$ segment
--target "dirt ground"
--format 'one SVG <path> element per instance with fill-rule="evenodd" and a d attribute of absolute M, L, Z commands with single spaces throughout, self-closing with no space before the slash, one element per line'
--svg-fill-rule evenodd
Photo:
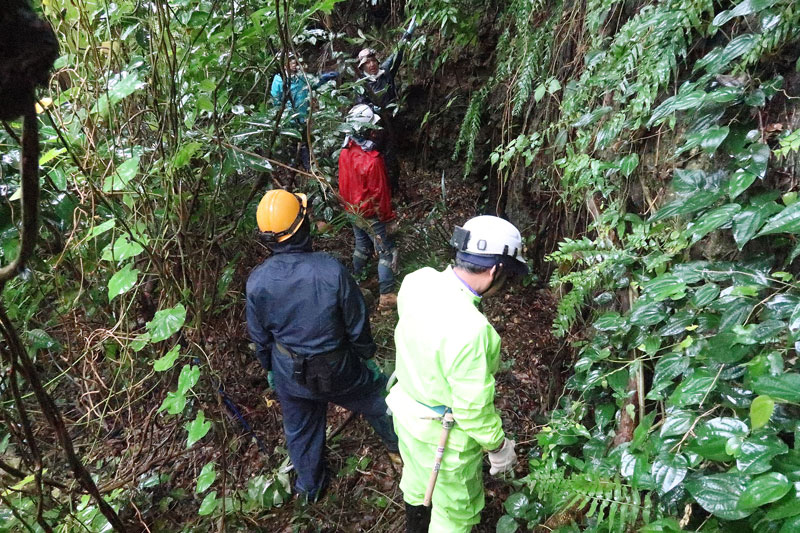
<path fill-rule="evenodd" d="M 292 500 L 251 522 L 253 530 L 283 532 L 301 531 L 340 532 L 404 532 L 405 522 L 402 495 L 398 486 L 400 475 L 394 470 L 380 442 L 363 419 L 355 417 L 351 420 L 343 409 L 331 405 L 329 412 L 329 430 L 338 433 L 328 442 L 327 459 L 332 480 L 326 497 L 315 505 L 308 505 Z M 563 389 L 563 365 L 569 350 L 550 333 L 556 300 L 545 287 L 515 285 L 494 299 L 484 302 L 483 310 L 502 337 L 502 363 L 497 378 L 496 404 L 501 412 L 505 430 L 516 439 L 520 463 L 515 472 L 517 478 L 527 474 L 526 456 L 533 445 L 541 416 Z M 478 194 L 458 177 L 445 179 L 446 201 L 442 197 L 441 177 L 417 171 L 403 176 L 405 199 L 396 206 L 400 222 L 398 241 L 401 251 L 401 274 L 432 263 L 439 268 L 448 261 L 446 239 L 453 226 L 478 213 Z M 240 450 L 236 454 L 240 459 L 234 479 L 246 480 L 260 473 L 276 472 L 286 458 L 279 406 L 258 364 L 247 357 L 246 334 L 242 323 L 239 339 L 231 339 L 239 348 L 240 357 L 224 369 L 227 392 L 266 449 L 260 452 L 255 440 L 239 434 Z M 502 504 L 511 490 L 507 482 L 488 476 L 488 460 L 485 465 L 486 506 L 477 532 L 494 531 L 496 522 L 503 513 Z M 394 368 L 393 329 L 397 318 L 396 313 L 373 313 L 371 319 L 373 334 L 379 347 L 377 357 L 387 374 Z M 347 226 L 333 229 L 315 239 L 315 248 L 325 250 L 348 264 L 352 248 L 352 234 Z M 365 282 L 366 287 L 377 285 L 375 266 L 372 264 L 372 278 Z M 231 421 L 230 431 L 236 432 L 237 421 Z"/>

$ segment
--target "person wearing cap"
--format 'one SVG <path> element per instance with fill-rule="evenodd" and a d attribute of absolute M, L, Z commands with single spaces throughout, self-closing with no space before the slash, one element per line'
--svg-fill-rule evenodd
<path fill-rule="evenodd" d="M 305 195 L 278 189 L 267 192 L 259 203 L 256 215 L 261 239 L 273 253 L 251 272 L 246 285 L 246 314 L 248 330 L 256 348 L 256 357 L 266 371 L 280 403 L 289 455 L 297 475 L 295 487 L 297 493 L 309 501 L 316 501 L 323 494 L 328 478 L 324 457 L 327 409 L 329 401 L 363 415 L 379 435 L 395 463 L 399 462 L 397 440 L 384 398 L 386 379 L 373 359 L 376 349 L 371 333 L 365 302 L 355 281 L 343 265 L 327 253 L 312 251 L 308 201 Z"/>
<path fill-rule="evenodd" d="M 285 108 L 293 118 L 293 122 L 301 128 L 305 128 L 309 109 L 310 89 L 316 89 L 328 82 L 338 77 L 338 72 L 332 71 L 321 74 L 318 80 L 304 72 L 298 60 L 293 54 L 288 53 L 286 64 L 286 73 L 288 81 L 284 80 L 281 72 L 277 73 L 273 78 L 270 92 L 274 106 L 279 108 L 285 101 Z M 307 142 L 303 139 L 298 146 L 299 160 L 306 171 L 310 170 L 310 156 Z M 303 132 L 302 136 L 305 140 L 306 136 Z"/>
<path fill-rule="evenodd" d="M 386 400 L 392 412 L 404 466 L 400 485 L 406 506 L 407 532 L 467 533 L 479 522 L 484 500 L 482 477 L 482 452 L 487 451 L 492 475 L 510 471 L 516 463 L 515 442 L 505 435 L 499 413 L 494 406 L 495 388 L 494 376 L 500 361 L 500 336 L 479 309 L 481 299 L 498 294 L 508 280 L 526 274 L 527 266 L 522 256 L 521 234 L 513 224 L 498 217 L 485 215 L 470 219 L 461 227 L 456 227 L 451 243 L 457 250 L 455 264 L 441 271 L 426 267 L 407 275 L 400 288 L 397 302 L 399 318 L 395 331 L 397 381 Z M 455 421 L 447 439 L 430 507 L 425 507 L 423 503 L 443 425 L 434 419 L 449 409 Z"/>
<path fill-rule="evenodd" d="M 339 158 L 339 193 L 345 203 L 345 210 L 356 216 L 353 225 L 355 244 L 353 255 L 353 269 L 356 277 L 361 277 L 374 249 L 378 255 L 378 273 L 380 296 L 379 306 L 384 309 L 394 307 L 396 300 L 394 272 L 397 262 L 396 248 L 386 225 L 395 218 L 390 189 L 383 156 L 378 150 L 374 141 L 378 131 L 377 127 L 381 119 L 368 105 L 358 104 L 350 110 L 347 117 L 347 124 L 352 131 L 345 139 Z"/>

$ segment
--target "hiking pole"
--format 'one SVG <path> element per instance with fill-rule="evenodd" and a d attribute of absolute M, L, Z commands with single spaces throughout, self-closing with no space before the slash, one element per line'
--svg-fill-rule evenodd
<path fill-rule="evenodd" d="M 454 424 L 454 418 L 451 409 L 447 408 L 442 417 L 442 430 L 438 446 L 435 455 L 433 468 L 428 483 L 423 503 L 424 507 L 430 507 L 434 488 L 437 480 L 442 461 L 445 448 L 450 431 Z"/>

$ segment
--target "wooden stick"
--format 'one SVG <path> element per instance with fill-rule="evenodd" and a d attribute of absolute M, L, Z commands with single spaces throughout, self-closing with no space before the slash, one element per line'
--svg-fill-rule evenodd
<path fill-rule="evenodd" d="M 452 412 L 448 410 L 444 415 L 442 422 L 442 431 L 437 449 L 435 455 L 433 468 L 428 483 L 423 503 L 424 506 L 429 507 L 431 506 L 432 495 L 438 476 L 441 465 L 446 444 L 451 429 L 454 424 L 454 418 Z"/>

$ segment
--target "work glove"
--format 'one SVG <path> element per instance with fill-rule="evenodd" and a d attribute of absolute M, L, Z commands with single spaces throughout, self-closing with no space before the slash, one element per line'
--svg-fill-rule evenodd
<path fill-rule="evenodd" d="M 339 77 L 339 73 L 335 71 L 331 72 L 329 72 L 323 73 L 320 77 L 320 81 L 321 83 L 325 83 L 334 79 L 336 79 Z"/>
<path fill-rule="evenodd" d="M 379 380 L 384 376 L 380 368 L 377 364 L 374 358 L 370 358 L 365 361 L 365 365 L 370 372 L 372 376 L 372 381 L 375 382 Z"/>
<path fill-rule="evenodd" d="M 489 452 L 488 455 L 491 466 L 490 471 L 490 475 L 494 475 L 511 471 L 517 462 L 517 457 L 515 451 L 515 441 L 505 438 L 503 444 L 498 450 Z"/>
<path fill-rule="evenodd" d="M 267 374 L 267 379 L 269 387 L 270 388 L 274 390 L 275 388 L 274 375 L 272 370 L 269 370 Z"/>

